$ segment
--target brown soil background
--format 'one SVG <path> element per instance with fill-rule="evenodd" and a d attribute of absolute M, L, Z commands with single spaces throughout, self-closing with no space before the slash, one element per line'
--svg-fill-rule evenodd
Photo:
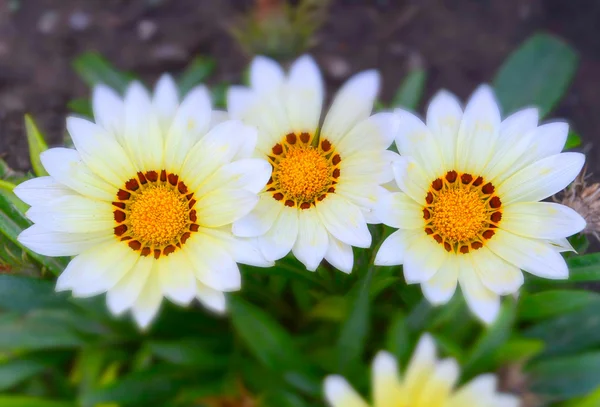
<path fill-rule="evenodd" d="M 600 125 L 600 0 L 375 0 L 371 1 L 333 0 L 326 22 L 317 35 L 318 43 L 309 51 L 322 66 L 330 89 L 334 89 L 353 73 L 368 68 L 378 68 L 385 78 L 382 99 L 388 102 L 408 70 L 416 65 L 424 67 L 428 73 L 425 100 L 440 88 L 446 88 L 465 99 L 479 83 L 490 81 L 508 54 L 534 32 L 545 31 L 560 36 L 576 49 L 580 57 L 580 65 L 575 79 L 565 98 L 552 116 L 567 119 L 582 136 L 589 166 L 596 174 L 600 174 L 600 149 L 597 142 Z M 26 170 L 30 168 L 23 125 L 23 113 L 31 112 L 52 145 L 61 144 L 68 101 L 77 97 L 87 97 L 90 91 L 71 69 L 72 59 L 84 51 L 96 50 L 121 69 L 135 72 L 152 84 L 163 71 L 179 73 L 195 55 L 206 55 L 217 59 L 217 73 L 211 77 L 211 83 L 223 80 L 237 82 L 250 59 L 229 35 L 226 27 L 252 7 L 252 1 L 197 0 L 0 0 L 0 154 L 15 169 Z M 148 37 L 148 27 L 154 32 Z"/>

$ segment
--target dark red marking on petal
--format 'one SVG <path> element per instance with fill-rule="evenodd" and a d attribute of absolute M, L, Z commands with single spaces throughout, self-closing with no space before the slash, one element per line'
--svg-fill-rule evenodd
<path fill-rule="evenodd" d="M 483 193 L 488 195 L 493 193 L 495 191 L 495 187 L 490 183 L 489 182 L 482 187 L 482 191 Z"/>
<path fill-rule="evenodd" d="M 448 242 L 444 242 L 444 247 L 447 252 L 451 252 L 452 251 L 452 247 Z"/>
<path fill-rule="evenodd" d="M 129 180 L 125 183 L 126 190 L 127 189 L 134 192 L 138 190 L 139 189 L 139 185 L 137 180 L 134 178 L 133 178 Z"/>
<path fill-rule="evenodd" d="M 453 170 L 448 172 L 447 171 L 446 177 L 445 177 L 448 182 L 453 183 L 455 182 L 458 176 L 457 172 Z"/>
<path fill-rule="evenodd" d="M 190 225 L 189 230 L 192 232 L 197 232 L 199 229 L 199 225 L 194 223 Z"/>
<path fill-rule="evenodd" d="M 141 249 L 142 245 L 141 244 L 138 240 L 133 240 L 128 243 L 129 247 L 136 251 Z"/>
<path fill-rule="evenodd" d="M 117 210 L 116 209 L 113 213 L 114 217 L 114 220 L 119 223 L 120 223 L 126 220 L 126 215 L 123 211 Z"/>
<path fill-rule="evenodd" d="M 173 186 L 176 186 L 178 183 L 178 175 L 174 174 L 168 174 L 167 178 L 169 183 Z"/>
<path fill-rule="evenodd" d="M 341 169 L 337 168 L 333 171 L 332 176 L 334 178 L 338 178 L 340 175 L 340 170 Z"/>
<path fill-rule="evenodd" d="M 190 221 L 195 222 L 197 221 L 197 215 L 196 210 L 191 210 L 189 214 L 189 217 Z"/>
<path fill-rule="evenodd" d="M 477 250 L 483 247 L 483 243 L 479 242 L 480 241 L 476 241 L 471 243 L 471 247 L 475 250 Z"/>
<path fill-rule="evenodd" d="M 466 173 L 461 176 L 461 181 L 463 184 L 467 184 L 471 183 L 473 179 L 472 175 Z"/>
<path fill-rule="evenodd" d="M 282 200 L 284 197 L 284 195 L 282 193 L 278 192 L 273 195 L 273 198 L 278 201 Z"/>
<path fill-rule="evenodd" d="M 119 225 L 114 228 L 114 234 L 117 236 L 122 236 L 128 229 L 126 225 Z"/>
<path fill-rule="evenodd" d="M 483 177 L 480 176 L 473 182 L 473 186 L 477 187 L 481 185 L 483 182 Z"/>
<path fill-rule="evenodd" d="M 321 143 L 321 149 L 325 152 L 329 151 L 331 148 L 331 143 L 327 140 L 323 140 Z"/>
<path fill-rule="evenodd" d="M 126 204 L 122 202 L 112 202 L 112 205 L 121 209 L 125 209 L 126 208 Z"/>
<path fill-rule="evenodd" d="M 498 196 L 494 196 L 489 202 L 490 207 L 496 209 L 501 207 L 501 201 L 499 197 Z"/>
<path fill-rule="evenodd" d="M 463 245 L 465 246 L 461 246 L 459 250 L 460 250 L 461 253 L 465 254 L 469 253 L 469 246 Z"/>
<path fill-rule="evenodd" d="M 305 132 L 302 132 L 299 137 L 302 143 L 308 143 L 310 139 L 310 134 Z"/>
<path fill-rule="evenodd" d="M 163 253 L 166 257 L 167 256 L 172 253 L 175 252 L 176 248 L 174 245 L 168 245 L 163 249 Z"/>
<path fill-rule="evenodd" d="M 432 182 L 432 188 L 437 191 L 439 191 L 441 190 L 443 185 L 443 181 L 442 180 L 438 178 Z"/>
<path fill-rule="evenodd" d="M 281 155 L 283 152 L 283 148 L 281 144 L 276 144 L 272 149 L 273 154 L 277 155 Z"/>
<path fill-rule="evenodd" d="M 431 217 L 431 215 L 428 209 L 424 208 L 423 211 L 423 217 L 425 220 L 429 220 Z"/>
<path fill-rule="evenodd" d="M 296 143 L 297 139 L 295 134 L 293 133 L 291 133 L 286 135 L 286 140 L 288 144 L 293 145 Z"/>
<path fill-rule="evenodd" d="M 335 165 L 337 165 L 340 161 L 341 163 L 341 158 L 339 154 L 335 154 L 332 159 L 332 163 Z"/>
<path fill-rule="evenodd" d="M 158 179 L 158 173 L 155 171 L 149 171 L 145 173 L 145 177 L 151 182 L 156 182 Z"/>
<path fill-rule="evenodd" d="M 304 209 L 309 209 L 311 205 L 307 202 L 303 202 L 300 206 L 301 209 L 306 210 Z"/>
<path fill-rule="evenodd" d="M 431 192 L 428 192 L 427 197 L 426 195 L 426 200 L 427 204 L 432 204 L 433 200 L 433 196 Z"/>
<path fill-rule="evenodd" d="M 488 230 L 484 231 L 483 234 L 482 234 L 484 238 L 489 240 L 490 239 L 494 236 L 495 232 L 492 230 Z"/>
<path fill-rule="evenodd" d="M 117 193 L 117 197 L 122 201 L 128 200 L 131 196 L 131 194 L 125 190 L 119 189 L 119 191 Z"/>
<path fill-rule="evenodd" d="M 292 207 L 296 206 L 295 205 L 294 201 L 290 200 L 286 200 L 285 202 L 285 206 Z"/>
<path fill-rule="evenodd" d="M 497 223 L 501 221 L 502 217 L 502 213 L 500 212 L 495 212 L 491 215 L 491 219 L 492 221 Z"/>
<path fill-rule="evenodd" d="M 188 190 L 188 189 L 184 182 L 180 181 L 178 184 L 178 191 L 182 194 L 186 194 Z"/>
<path fill-rule="evenodd" d="M 145 256 L 148 256 L 151 252 L 151 251 L 150 247 L 146 247 L 142 248 L 141 252 L 141 256 L 147 257 Z"/>

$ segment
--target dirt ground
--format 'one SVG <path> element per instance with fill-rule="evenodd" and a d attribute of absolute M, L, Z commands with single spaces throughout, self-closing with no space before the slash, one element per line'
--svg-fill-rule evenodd
<path fill-rule="evenodd" d="M 409 69 L 415 65 L 424 67 L 428 74 L 426 99 L 443 86 L 465 99 L 479 83 L 490 81 L 500 64 L 514 48 L 534 32 L 544 30 L 564 38 L 579 52 L 580 64 L 576 78 L 563 102 L 553 116 L 567 119 L 582 136 L 590 167 L 598 176 L 600 172 L 600 149 L 597 133 L 600 127 L 600 0 L 375 0 L 333 0 L 326 23 L 317 35 L 318 42 L 310 51 L 323 67 L 329 88 L 333 89 L 354 72 L 373 67 L 380 69 L 384 78 L 383 100 L 389 100 Z M 0 153 L 15 169 L 28 170 L 29 164 L 22 120 L 25 112 L 31 112 L 52 144 L 60 144 L 64 133 L 64 120 L 69 99 L 88 96 L 89 90 L 77 77 L 71 67 L 72 59 L 84 51 L 97 50 L 119 68 L 135 72 L 151 83 L 164 71 L 179 72 L 195 55 L 210 55 L 218 61 L 218 71 L 210 81 L 237 81 L 249 58 L 229 35 L 226 27 L 238 16 L 248 11 L 253 1 L 209 0 L 0 0 Z"/>

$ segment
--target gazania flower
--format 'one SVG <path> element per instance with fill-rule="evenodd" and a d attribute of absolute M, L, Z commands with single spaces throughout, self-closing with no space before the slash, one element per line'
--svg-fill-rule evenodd
<path fill-rule="evenodd" d="M 254 58 L 250 70 L 250 88 L 231 87 L 228 96 L 228 106 L 230 115 L 258 128 L 257 154 L 271 163 L 273 171 L 256 207 L 248 216 L 234 223 L 233 233 L 243 237 L 256 237 L 263 255 L 272 261 L 281 258 L 291 251 L 310 270 L 315 270 L 324 258 L 335 267 L 349 273 L 353 266 L 352 246 L 367 248 L 371 245 L 371 237 L 366 223 L 379 223 L 372 215 L 373 206 L 384 190 L 380 185 L 393 179 L 390 164 L 398 155 L 386 150 L 393 140 L 397 120 L 392 113 L 380 113 L 370 116 L 379 85 L 379 75 L 374 71 L 366 71 L 351 78 L 339 91 L 321 127 L 320 122 L 324 91 L 321 75 L 313 59 L 305 55 L 293 63 L 287 76 L 275 62 L 263 57 Z"/>
<path fill-rule="evenodd" d="M 379 352 L 374 359 L 372 371 L 372 382 L 373 402 L 370 404 L 364 401 L 352 388 L 344 378 L 335 375 L 327 377 L 325 383 L 325 397 L 332 407 L 489 407 L 519 407 L 519 401 L 516 397 L 496 392 L 497 378 L 491 374 L 481 375 L 459 388 L 455 389 L 459 376 L 459 367 L 454 359 L 437 360 L 435 345 L 432 337 L 425 333 L 421 338 L 406 370 L 403 375 L 399 374 L 395 357 L 384 351 Z"/>
<path fill-rule="evenodd" d="M 14 192 L 31 207 L 26 214 L 35 224 L 20 234 L 20 243 L 41 254 L 51 256 L 76 256 L 57 280 L 57 290 L 72 290 L 75 296 L 84 297 L 107 292 L 107 304 L 115 315 L 131 308 L 139 326 L 146 327 L 156 313 L 164 296 L 176 303 L 184 305 L 197 298 L 210 309 L 221 312 L 225 309 L 224 291 L 239 290 L 240 276 L 236 261 L 259 265 L 269 265 L 248 242 L 237 241 L 230 232 L 231 223 L 251 211 L 258 201 L 257 193 L 263 188 L 270 175 L 271 167 L 266 161 L 247 157 L 252 153 L 256 140 L 256 131 L 236 121 L 226 121 L 212 127 L 213 116 L 209 94 L 203 86 L 193 89 L 179 106 L 176 86 L 170 76 L 162 76 L 152 98 L 140 83 L 132 83 L 122 101 L 112 89 L 100 85 L 94 90 L 93 106 L 96 123 L 73 117 L 67 119 L 67 127 L 76 149 L 55 148 L 42 153 L 41 160 L 50 176 L 33 179 L 18 186 Z"/>
<path fill-rule="evenodd" d="M 537 276 L 553 279 L 568 278 L 567 265 L 559 252 L 571 249 L 566 237 L 583 230 L 586 222 L 574 210 L 559 204 L 540 201 L 563 189 L 576 177 L 584 164 L 584 155 L 577 153 L 561 153 L 567 137 L 568 127 L 566 123 L 557 122 L 538 126 L 538 112 L 533 108 L 520 111 L 501 121 L 499 108 L 490 87 L 482 86 L 474 93 L 463 112 L 459 103 L 453 95 L 442 90 L 430 103 L 425 124 L 411 113 L 399 110 L 400 124 L 396 144 L 402 157 L 394 164 L 395 179 L 401 191 L 387 196 L 377 206 L 376 213 L 385 224 L 398 228 L 381 246 L 374 262 L 379 265 L 403 265 L 407 283 L 420 283 L 425 296 L 434 304 L 446 303 L 452 296 L 458 281 L 471 310 L 486 322 L 493 321 L 499 310 L 499 296 L 516 292 L 523 283 L 522 269 Z"/>

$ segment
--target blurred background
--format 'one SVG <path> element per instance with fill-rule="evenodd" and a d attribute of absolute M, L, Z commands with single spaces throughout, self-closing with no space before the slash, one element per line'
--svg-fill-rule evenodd
<path fill-rule="evenodd" d="M 424 102 L 439 88 L 446 88 L 465 99 L 479 83 L 491 81 L 501 64 L 516 47 L 535 32 L 544 31 L 557 35 L 568 42 L 578 54 L 579 64 L 573 83 L 552 117 L 566 118 L 583 138 L 584 146 L 592 144 L 600 122 L 600 0 L 330 0 L 308 0 L 290 23 L 280 0 L 0 0 L 0 153 L 15 170 L 26 170 L 30 167 L 23 127 L 23 113 L 31 113 L 51 144 L 61 144 L 69 101 L 88 96 L 89 88 L 75 73 L 72 60 L 85 51 L 97 51 L 120 70 L 134 72 L 152 84 L 163 71 L 180 72 L 197 55 L 213 58 L 217 66 L 208 83 L 239 82 L 252 53 L 269 54 L 284 62 L 303 52 L 310 52 L 322 66 L 329 88 L 333 89 L 355 72 L 369 68 L 378 68 L 383 76 L 382 101 L 390 102 L 407 72 L 422 68 L 426 74 Z M 593 148 L 587 159 L 594 173 L 600 171 L 599 148 Z M 417 110 L 423 113 L 423 101 Z"/>

